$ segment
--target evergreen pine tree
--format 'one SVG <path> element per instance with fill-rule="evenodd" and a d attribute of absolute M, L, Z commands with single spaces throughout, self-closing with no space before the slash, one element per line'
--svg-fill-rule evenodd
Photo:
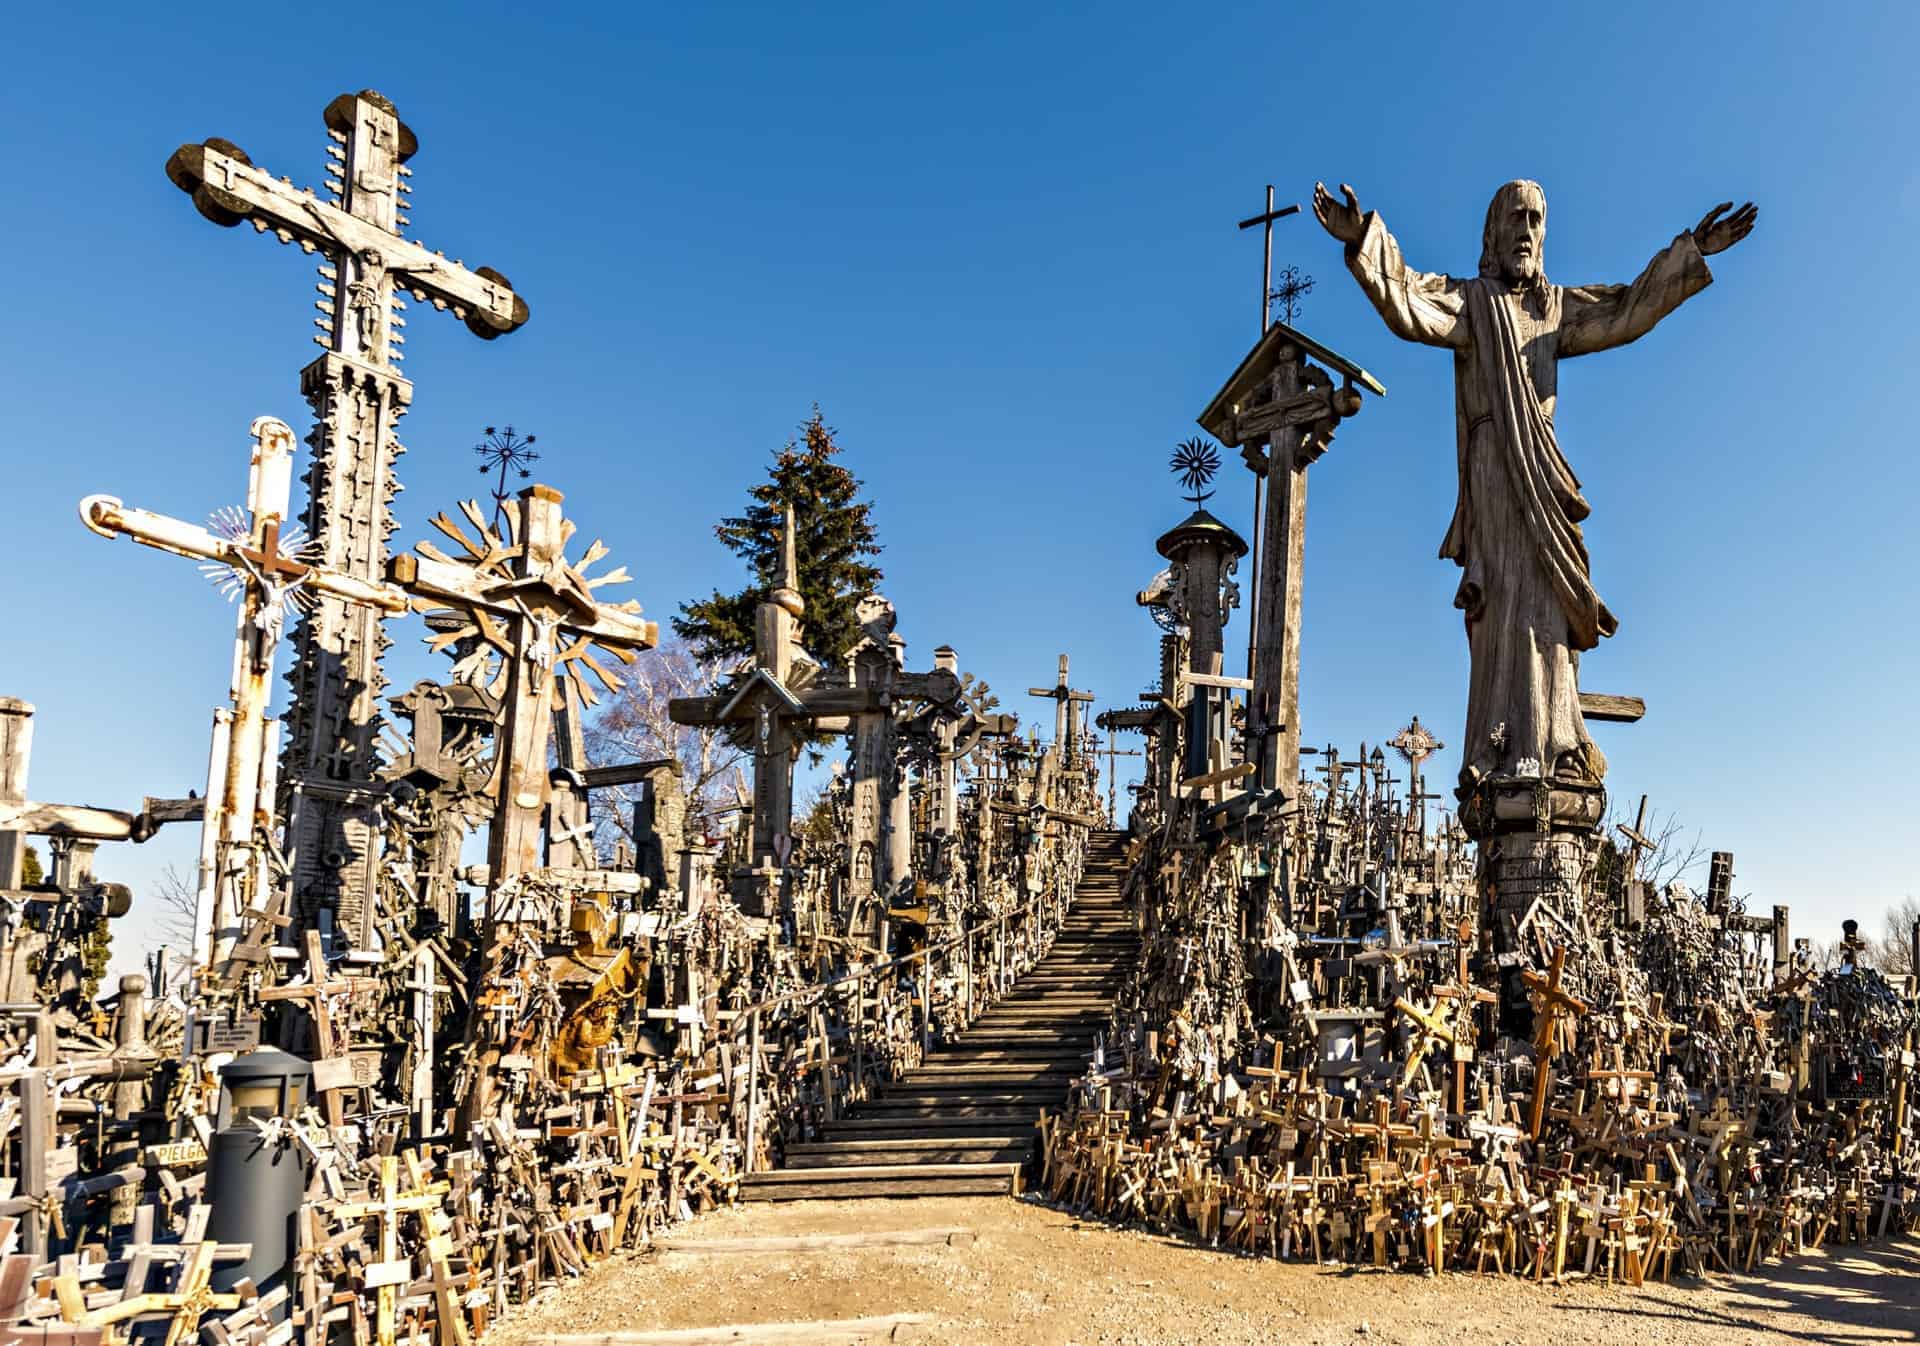
<path fill-rule="evenodd" d="M 828 665 L 839 662 L 860 636 L 854 613 L 856 602 L 882 579 L 882 571 L 860 559 L 880 553 L 868 502 L 858 498 L 862 482 L 836 460 L 840 450 L 817 405 L 803 428 L 804 444 L 789 440 L 774 456 L 766 481 L 749 488 L 750 502 L 742 515 L 725 518 L 714 529 L 721 542 L 749 563 L 754 583 L 735 594 L 714 591 L 709 598 L 685 603 L 671 624 L 703 660 L 730 660 L 753 653 L 755 609 L 768 592 L 780 560 L 783 513 L 790 504 L 795 514 L 798 588 L 805 605 L 801 636 L 807 651 Z"/>

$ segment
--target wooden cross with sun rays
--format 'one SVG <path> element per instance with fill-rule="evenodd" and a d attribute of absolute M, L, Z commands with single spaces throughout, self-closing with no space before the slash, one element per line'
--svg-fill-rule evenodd
<path fill-rule="evenodd" d="M 508 503 L 498 532 L 475 501 L 461 502 L 459 511 L 474 534 L 443 512 L 430 522 L 464 554 L 456 559 L 431 542 L 416 545 L 416 555 L 394 558 L 390 577 L 412 594 L 420 610 L 452 608 L 466 620 L 433 636 L 428 644 L 436 651 L 470 640 L 473 648 L 455 664 L 455 678 L 484 687 L 501 700 L 503 719 L 498 735 L 496 777 L 500 783 L 489 847 L 489 882 L 495 884 L 538 867 L 542 826 L 549 794 L 548 749 L 555 706 L 594 705 L 599 697 L 581 673 L 589 673 L 606 691 L 618 691 L 622 682 L 596 654 L 629 664 L 658 641 L 658 624 L 641 618 L 639 602 L 601 603 L 593 590 L 631 578 L 624 566 L 590 579 L 584 572 L 609 553 L 598 539 L 572 564 L 564 556 L 576 526 L 563 516 L 561 492 L 535 484 Z"/>

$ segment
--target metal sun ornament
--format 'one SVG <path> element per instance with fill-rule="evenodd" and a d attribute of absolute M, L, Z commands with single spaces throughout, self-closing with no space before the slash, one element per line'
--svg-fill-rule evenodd
<path fill-rule="evenodd" d="M 419 601 L 420 610 L 450 612 L 450 617 L 429 625 L 436 631 L 424 641 L 432 653 L 453 652 L 452 679 L 479 687 L 497 699 L 507 691 L 508 663 L 515 655 L 514 635 L 482 606 Z M 455 518 L 444 512 L 430 519 L 430 524 L 461 549 L 457 558 L 431 542 L 416 543 L 415 552 L 432 560 L 473 568 L 490 586 L 511 587 L 519 581 L 514 568 L 525 535 L 519 499 L 505 507 L 504 526 L 490 523 L 476 501 L 460 501 L 457 511 L 479 536 L 471 538 Z M 562 688 L 562 694 L 589 708 L 598 704 L 600 699 L 582 673 L 589 673 L 607 692 L 619 692 L 624 682 L 595 656 L 599 655 L 629 666 L 638 658 L 630 649 L 602 644 L 586 632 L 551 630 L 541 661 Z M 596 576 L 585 573 L 610 553 L 604 543 L 595 539 L 575 561 L 560 561 L 561 580 L 586 593 L 605 585 L 630 582 L 631 576 L 624 564 Z M 640 613 L 638 601 L 605 606 L 619 612 Z"/>
<path fill-rule="evenodd" d="M 1428 757 L 1445 747 L 1444 743 L 1436 739 L 1415 716 L 1409 725 L 1400 730 L 1395 736 L 1387 741 L 1405 760 L 1417 768 Z"/>
<path fill-rule="evenodd" d="M 487 426 L 484 431 L 486 438 L 472 450 L 484 460 L 478 471 L 483 475 L 497 471 L 497 480 L 492 494 L 495 504 L 494 518 L 496 526 L 500 523 L 508 496 L 507 479 L 510 471 L 516 472 L 522 480 L 532 476 L 528 465 L 542 456 L 530 447 L 538 441 L 535 435 L 519 436 L 512 424 L 503 427 Z"/>
<path fill-rule="evenodd" d="M 1207 487 L 1220 468 L 1221 458 L 1217 447 L 1203 437 L 1194 437 L 1177 445 L 1170 458 L 1170 469 L 1181 481 L 1189 493 L 1182 497 L 1198 506 L 1213 494 Z"/>

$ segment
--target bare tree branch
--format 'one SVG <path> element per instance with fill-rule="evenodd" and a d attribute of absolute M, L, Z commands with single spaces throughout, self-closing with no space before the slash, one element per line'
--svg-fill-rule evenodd
<path fill-rule="evenodd" d="M 1875 967 L 1887 976 L 1913 975 L 1920 972 L 1914 961 L 1914 928 L 1920 921 L 1920 899 L 1910 894 L 1892 905 L 1884 914 L 1880 938 L 1872 941 L 1869 955 Z"/>
<path fill-rule="evenodd" d="M 670 699 L 707 695 L 726 675 L 725 665 L 698 660 L 685 640 L 669 639 L 621 672 L 626 684 L 585 725 L 583 735 L 589 763 L 598 766 L 671 758 L 680 761 L 690 831 L 712 831 L 714 810 L 746 797 L 748 752 L 732 743 L 718 727 L 692 727 L 673 724 L 667 712 Z M 595 793 L 594 809 L 599 835 L 596 839 L 607 850 L 620 840 L 632 845 L 632 806 L 639 796 L 640 786 L 614 786 Z"/>

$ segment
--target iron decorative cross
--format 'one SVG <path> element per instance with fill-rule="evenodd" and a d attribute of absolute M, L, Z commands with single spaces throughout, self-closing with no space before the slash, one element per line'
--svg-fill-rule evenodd
<path fill-rule="evenodd" d="M 1269 183 L 1266 188 L 1266 208 L 1264 213 L 1239 221 L 1238 228 L 1244 231 L 1257 225 L 1264 226 L 1263 270 L 1260 295 L 1260 329 L 1263 336 L 1270 326 L 1270 306 L 1274 293 L 1272 286 L 1272 226 L 1274 221 L 1299 212 L 1300 206 L 1296 203 L 1277 210 L 1274 206 L 1274 187 Z"/>

